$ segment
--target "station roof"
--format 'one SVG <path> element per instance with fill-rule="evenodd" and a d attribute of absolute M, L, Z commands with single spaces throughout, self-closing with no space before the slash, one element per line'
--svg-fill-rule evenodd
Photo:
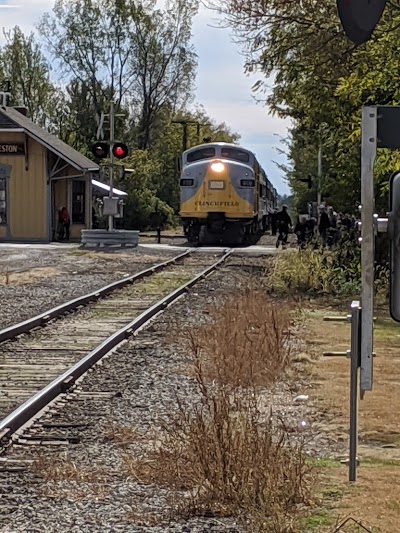
<path fill-rule="evenodd" d="M 92 179 L 92 183 L 93 187 L 109 192 L 110 188 L 110 186 L 96 180 Z M 113 188 L 112 192 L 117 196 L 127 196 L 127 193 L 118 189 L 114 188 Z"/>
<path fill-rule="evenodd" d="M 0 107 L 0 131 L 14 131 L 19 129 L 24 131 L 28 136 L 34 139 L 56 155 L 64 160 L 73 167 L 78 170 L 85 172 L 95 172 L 99 171 L 99 166 L 54 135 L 51 134 L 18 111 L 11 107 Z"/>

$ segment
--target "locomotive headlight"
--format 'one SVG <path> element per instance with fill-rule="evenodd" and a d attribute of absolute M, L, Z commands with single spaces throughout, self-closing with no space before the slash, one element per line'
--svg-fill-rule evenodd
<path fill-rule="evenodd" d="M 220 173 L 224 171 L 225 167 L 223 163 L 221 162 L 215 162 L 211 164 L 211 170 L 217 173 Z"/>

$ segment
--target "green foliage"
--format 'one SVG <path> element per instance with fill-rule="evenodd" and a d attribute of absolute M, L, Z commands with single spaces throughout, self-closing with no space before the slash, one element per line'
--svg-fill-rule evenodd
<path fill-rule="evenodd" d="M 0 51 L 0 81 L 7 80 L 11 83 L 12 97 L 11 104 L 23 105 L 30 109 L 32 119 L 42 126 L 47 126 L 49 114 L 56 89 L 50 81 L 50 67 L 33 35 L 25 36 L 18 26 L 17 26 L 11 30 L 3 33 L 7 42 Z"/>
<path fill-rule="evenodd" d="M 297 253 L 289 251 L 278 256 L 273 270 L 270 275 L 270 282 L 273 288 L 279 291 L 286 292 L 298 291 L 314 294 L 331 294 L 341 296 L 353 296 L 360 293 L 360 247 L 355 245 L 355 241 L 344 234 L 334 249 L 323 248 L 316 244 L 303 249 L 299 249 Z"/>
<path fill-rule="evenodd" d="M 135 170 L 127 175 L 128 177 L 121 185 L 128 194 L 125 207 L 124 218 L 118 225 L 128 228 L 141 230 L 158 227 L 159 219 L 161 219 L 161 226 L 165 227 L 173 224 L 173 209 L 157 197 L 157 189 L 155 184 L 161 169 L 161 165 L 159 161 L 151 157 L 149 151 L 139 150 L 135 150 L 126 161 L 126 166 Z M 154 216 L 155 212 L 159 215 L 156 220 Z"/>
<path fill-rule="evenodd" d="M 305 0 L 301 1 L 259 0 L 240 2 L 236 0 L 208 0 L 221 11 L 244 45 L 247 72 L 259 71 L 263 75 L 253 88 L 259 92 L 267 91 L 265 79 L 274 76 L 273 92 L 268 91 L 267 102 L 274 113 L 282 117 L 291 117 L 293 126 L 287 143 L 288 149 L 289 165 L 281 167 L 295 195 L 294 206 L 301 211 L 308 201 L 316 199 L 316 189 L 309 191 L 306 184 L 297 181 L 311 173 L 316 179 L 318 144 L 322 141 L 323 153 L 321 187 L 323 199 L 335 206 L 337 211 L 356 211 L 360 198 L 360 141 L 361 107 L 365 105 L 400 105 L 398 75 L 400 60 L 400 7 L 398 2 L 388 3 L 382 20 L 369 43 L 355 47 L 345 36 L 340 27 L 335 0 Z M 375 167 L 378 210 L 385 212 L 387 205 L 387 178 L 391 171 L 400 169 L 400 153 L 379 149 Z"/>

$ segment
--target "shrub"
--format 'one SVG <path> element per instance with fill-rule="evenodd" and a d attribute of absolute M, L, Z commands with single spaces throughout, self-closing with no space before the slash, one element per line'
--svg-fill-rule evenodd
<path fill-rule="evenodd" d="M 295 253 L 290 250 L 277 256 L 274 269 L 269 273 L 268 282 L 276 290 L 285 292 L 292 291 L 307 292 L 317 294 L 327 294 L 343 296 L 360 294 L 361 270 L 360 261 L 361 251 L 356 239 L 343 234 L 336 245 L 331 249 L 316 245 L 311 245 Z"/>
<path fill-rule="evenodd" d="M 164 432 L 156 447 L 143 460 L 125 454 L 125 466 L 130 474 L 143 481 L 162 484 L 172 488 L 175 498 L 175 508 L 186 515 L 201 514 L 240 517 L 251 532 L 288 533 L 294 530 L 295 517 L 308 501 L 310 492 L 310 468 L 306 463 L 302 445 L 293 443 L 282 425 L 275 423 L 270 409 L 262 408 L 263 390 L 259 384 L 270 384 L 282 376 L 290 361 L 290 308 L 282 304 L 278 307 L 260 293 L 251 291 L 242 298 L 229 300 L 218 310 L 212 310 L 210 324 L 198 328 L 191 332 L 187 345 L 195 376 L 198 402 L 193 405 L 178 397 L 178 413 L 164 424 Z"/>

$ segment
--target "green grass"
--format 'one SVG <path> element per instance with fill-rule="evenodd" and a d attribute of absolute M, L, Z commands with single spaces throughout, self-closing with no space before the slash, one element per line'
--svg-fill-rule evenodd
<path fill-rule="evenodd" d="M 191 275 L 180 273 L 173 273 L 161 273 L 153 275 L 148 281 L 133 285 L 130 292 L 145 295 L 156 295 L 168 293 L 186 283 L 193 277 Z"/>
<path fill-rule="evenodd" d="M 400 340 L 400 325 L 396 325 L 390 318 L 386 317 L 378 317 L 377 322 L 376 320 L 375 325 L 374 332 L 375 338 L 383 340 L 390 339 L 391 342 L 398 340 Z"/>
<path fill-rule="evenodd" d="M 367 459 L 363 459 L 361 463 L 361 467 L 377 468 L 384 467 L 400 467 L 400 461 L 398 460 L 393 459 L 373 458 L 365 458 Z"/>
<path fill-rule="evenodd" d="M 320 509 L 311 515 L 305 518 L 301 522 L 301 530 L 305 533 L 320 532 L 322 527 L 326 528 L 334 525 L 334 519 L 329 515 L 327 511 Z"/>
<path fill-rule="evenodd" d="M 342 465 L 341 464 L 340 462 L 332 459 L 326 458 L 307 458 L 307 463 L 317 468 L 338 468 Z"/>
<path fill-rule="evenodd" d="M 66 252 L 68 255 L 79 256 L 86 255 L 90 253 L 90 251 L 86 250 L 75 249 L 75 250 L 68 251 Z"/>

